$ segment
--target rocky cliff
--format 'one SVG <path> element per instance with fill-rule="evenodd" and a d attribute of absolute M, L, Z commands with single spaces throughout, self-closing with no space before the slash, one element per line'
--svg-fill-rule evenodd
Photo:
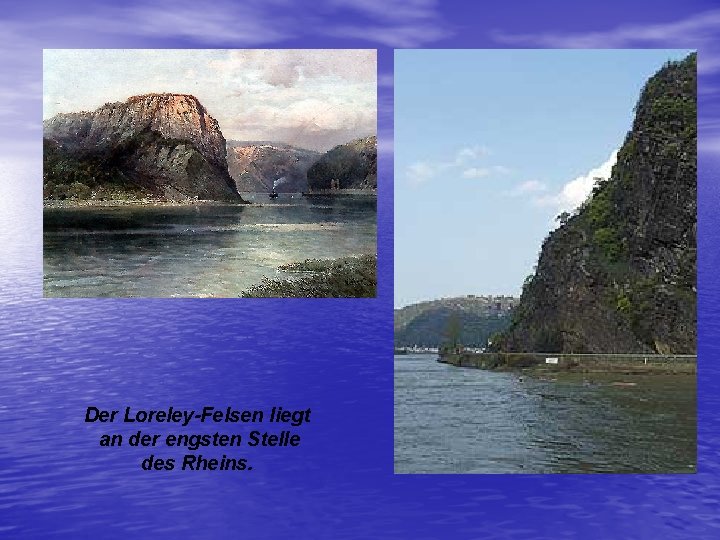
<path fill-rule="evenodd" d="M 544 240 L 535 273 L 527 279 L 511 327 L 495 345 L 495 349 L 507 351 L 627 353 L 694 353 L 696 348 L 696 57 L 693 53 L 681 62 L 668 63 L 646 83 L 636 106 L 634 122 L 622 146 L 610 178 L 597 184 L 588 200 L 574 214 L 562 216 L 563 224 Z"/>
<path fill-rule="evenodd" d="M 44 190 L 46 198 L 89 198 L 98 193 L 143 193 L 171 200 L 200 199 L 225 200 L 241 200 L 227 169 L 225 141 L 217 122 L 194 96 L 182 94 L 148 94 L 131 97 L 126 102 L 108 103 L 93 112 L 59 114 L 43 123 L 45 144 Z"/>
<path fill-rule="evenodd" d="M 354 189 L 372 190 L 377 188 L 377 136 L 372 136 L 355 140 L 343 145 L 336 146 L 321 157 L 306 173 L 310 191 Z"/>
<path fill-rule="evenodd" d="M 238 191 L 243 192 L 269 192 L 274 188 L 279 192 L 294 193 L 307 191 L 308 187 L 307 178 L 307 172 L 311 165 L 319 158 L 320 154 L 314 151 L 303 149 L 280 143 L 227 141 L 227 157 L 229 173 L 235 181 Z"/>
<path fill-rule="evenodd" d="M 394 310 L 394 341 L 396 347 L 440 347 L 446 340 L 451 317 L 456 319 L 458 328 L 458 340 L 463 346 L 484 347 L 490 336 L 507 328 L 510 323 L 510 315 L 517 302 L 516 298 L 505 296 L 465 296 L 463 297 L 445 298 L 418 303 Z"/>

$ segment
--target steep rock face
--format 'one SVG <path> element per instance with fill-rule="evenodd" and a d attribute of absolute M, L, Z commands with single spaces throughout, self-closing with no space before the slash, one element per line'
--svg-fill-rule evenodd
<path fill-rule="evenodd" d="M 227 141 L 227 156 L 229 173 L 235 181 L 238 191 L 243 192 L 269 192 L 275 187 L 276 191 L 289 193 L 308 191 L 307 170 L 318 158 L 320 154 L 314 151 L 303 149 L 280 143 Z"/>
<path fill-rule="evenodd" d="M 355 140 L 343 145 L 336 146 L 320 158 L 307 172 L 307 180 L 311 191 L 326 190 L 358 189 L 371 190 L 377 188 L 377 136 L 372 136 Z"/>
<path fill-rule="evenodd" d="M 527 279 L 510 329 L 495 344 L 494 349 L 508 351 L 629 353 L 695 353 L 696 344 L 696 55 L 692 55 L 680 62 L 668 63 L 646 83 L 636 108 L 636 117 L 620 151 L 610 179 L 597 183 L 590 198 L 572 216 L 563 216 L 564 224 L 550 234 L 543 244 L 535 274 Z"/>
<path fill-rule="evenodd" d="M 52 199 L 58 185 L 66 185 L 68 181 L 85 186 L 91 191 L 108 183 L 127 189 L 135 189 L 172 200 L 180 200 L 192 198 L 224 200 L 239 200 L 235 186 L 227 171 L 225 140 L 217 123 L 194 96 L 181 94 L 148 94 L 129 98 L 126 102 L 109 103 L 92 112 L 60 114 L 44 122 L 44 132 L 46 153 L 45 168 L 46 196 Z M 47 151 L 53 153 L 49 161 Z"/>

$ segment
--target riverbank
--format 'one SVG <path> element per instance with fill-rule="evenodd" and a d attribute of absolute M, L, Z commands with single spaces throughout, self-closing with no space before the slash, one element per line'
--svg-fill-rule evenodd
<path fill-rule="evenodd" d="M 234 201 L 204 200 L 193 200 L 173 201 L 160 199 L 144 198 L 139 199 L 120 199 L 102 200 L 94 199 L 72 200 L 43 200 L 43 209 L 69 209 L 92 208 L 121 207 L 176 207 L 209 206 L 244 205 L 252 203 L 244 200 Z"/>
<path fill-rule="evenodd" d="M 377 196 L 377 190 L 367 189 L 322 189 L 320 190 L 315 190 L 301 193 L 303 194 L 301 195 L 310 197 L 320 195 L 331 195 L 335 196 L 354 195 Z"/>
<path fill-rule="evenodd" d="M 294 279 L 274 279 L 264 278 L 262 282 L 243 292 L 241 296 L 246 298 L 293 297 L 318 298 L 337 297 L 375 297 L 377 282 L 376 272 L 377 260 L 377 255 L 363 255 L 354 257 L 346 257 L 335 259 L 308 259 L 304 261 L 280 266 L 279 270 L 304 275 Z"/>
<path fill-rule="evenodd" d="M 530 353 L 453 353 L 455 354 L 441 354 L 437 361 L 459 367 L 482 369 L 497 371 L 515 371 L 539 374 L 548 373 L 617 373 L 630 375 L 653 374 L 695 374 L 697 369 L 697 355 L 653 355 L 631 354 L 627 355 Z"/>

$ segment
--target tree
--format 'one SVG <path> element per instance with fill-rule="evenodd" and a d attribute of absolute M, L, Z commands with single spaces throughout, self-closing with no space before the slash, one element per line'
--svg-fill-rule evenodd
<path fill-rule="evenodd" d="M 460 346 L 460 338 L 462 330 L 462 325 L 457 313 L 451 313 L 448 320 L 445 332 L 445 347 L 453 351 L 459 350 Z"/>
<path fill-rule="evenodd" d="M 560 226 L 564 226 L 568 221 L 571 216 L 570 212 L 564 211 L 556 217 L 555 220 L 559 222 Z"/>

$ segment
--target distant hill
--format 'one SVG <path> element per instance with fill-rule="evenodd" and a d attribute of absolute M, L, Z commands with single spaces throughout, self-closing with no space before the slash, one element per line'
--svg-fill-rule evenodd
<path fill-rule="evenodd" d="M 373 136 L 354 140 L 335 147 L 319 158 L 307 171 L 307 180 L 311 191 L 340 190 L 373 190 L 377 188 L 377 136 Z"/>
<path fill-rule="evenodd" d="M 692 354 L 696 352 L 696 264 L 697 204 L 696 55 L 692 54 L 680 62 L 669 62 L 647 81 L 636 106 L 634 122 L 620 150 L 610 178 L 597 184 L 588 200 L 572 215 L 561 216 L 561 226 L 544 240 L 535 274 L 527 278 L 511 327 L 494 345 L 501 351 Z"/>
<path fill-rule="evenodd" d="M 269 192 L 275 187 L 276 191 L 291 193 L 303 192 L 308 190 L 307 171 L 314 162 L 322 155 L 318 152 L 292 146 L 284 143 L 261 141 L 227 141 L 227 157 L 229 173 L 235 181 L 238 191 L 243 192 Z"/>
<path fill-rule="evenodd" d="M 460 343 L 466 346 L 479 347 L 485 346 L 490 336 L 507 328 L 510 322 L 511 311 L 517 302 L 516 298 L 504 296 L 463 296 L 465 297 L 446 298 L 418 303 L 394 310 L 395 347 L 419 346 L 424 347 L 439 347 L 446 339 L 448 324 L 452 315 L 457 318 L 460 328 Z"/>

